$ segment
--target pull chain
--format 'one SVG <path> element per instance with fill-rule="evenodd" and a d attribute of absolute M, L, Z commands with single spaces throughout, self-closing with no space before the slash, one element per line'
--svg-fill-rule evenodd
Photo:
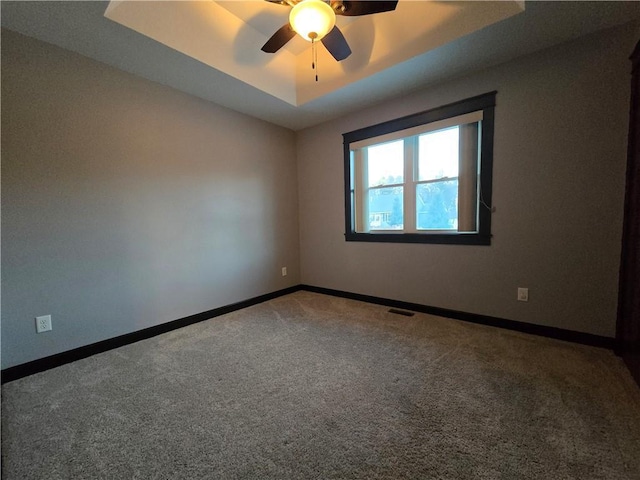
<path fill-rule="evenodd" d="M 312 68 L 315 72 L 315 81 L 318 82 L 318 68 L 317 53 L 317 49 L 315 39 L 312 38 L 311 42 L 312 44 Z"/>

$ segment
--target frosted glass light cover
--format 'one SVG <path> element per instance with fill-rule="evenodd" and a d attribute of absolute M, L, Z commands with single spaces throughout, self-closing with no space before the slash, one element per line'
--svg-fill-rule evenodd
<path fill-rule="evenodd" d="M 321 0 L 304 0 L 296 5 L 291 9 L 289 20 L 292 27 L 301 37 L 308 41 L 317 41 L 321 39 L 333 29 L 336 20 L 334 11 L 328 4 Z"/>

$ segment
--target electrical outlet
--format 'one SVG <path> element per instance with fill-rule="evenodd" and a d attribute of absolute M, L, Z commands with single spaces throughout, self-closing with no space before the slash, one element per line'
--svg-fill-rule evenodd
<path fill-rule="evenodd" d="M 287 267 L 282 267 L 281 271 L 282 273 L 282 277 L 287 276 Z"/>
<path fill-rule="evenodd" d="M 524 302 L 528 302 L 528 288 L 525 288 L 519 287 L 517 291 L 517 300 L 520 301 Z"/>
<path fill-rule="evenodd" d="M 44 316 L 40 316 L 35 318 L 36 325 L 36 329 L 37 333 L 41 333 L 52 330 L 52 326 L 51 315 L 48 315 Z"/>

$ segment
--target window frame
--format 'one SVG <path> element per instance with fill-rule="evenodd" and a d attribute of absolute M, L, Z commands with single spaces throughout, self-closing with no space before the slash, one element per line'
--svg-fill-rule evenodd
<path fill-rule="evenodd" d="M 473 245 L 483 245 L 487 246 L 491 244 L 491 221 L 494 121 L 495 99 L 497 91 L 487 93 L 424 111 L 349 132 L 343 134 L 345 210 L 345 240 L 360 242 L 414 243 Z M 477 232 L 437 231 L 425 231 L 418 233 L 379 231 L 375 233 L 355 231 L 356 220 L 352 205 L 352 197 L 355 193 L 355 182 L 352 176 L 352 158 L 350 146 L 353 143 L 459 116 L 482 110 L 481 144 L 480 149 L 478 219 Z M 404 183 L 406 187 L 407 178 Z"/>

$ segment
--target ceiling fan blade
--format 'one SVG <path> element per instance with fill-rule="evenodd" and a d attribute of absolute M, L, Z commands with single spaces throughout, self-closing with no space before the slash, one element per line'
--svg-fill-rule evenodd
<path fill-rule="evenodd" d="M 338 61 L 346 59 L 352 52 L 345 38 L 337 26 L 334 27 L 321 41 L 334 58 Z"/>
<path fill-rule="evenodd" d="M 285 0 L 264 0 L 270 3 L 274 3 L 283 5 L 288 6 L 289 6 L 288 2 Z"/>
<path fill-rule="evenodd" d="M 297 34 L 291 27 L 288 23 L 280 28 L 263 46 L 261 50 L 267 53 L 275 53 L 293 38 Z"/>
<path fill-rule="evenodd" d="M 342 2 L 344 6 L 344 10 L 340 9 L 336 9 L 336 14 L 346 16 L 358 16 L 386 12 L 395 10 L 398 2 L 397 0 L 393 1 L 345 1 Z"/>

